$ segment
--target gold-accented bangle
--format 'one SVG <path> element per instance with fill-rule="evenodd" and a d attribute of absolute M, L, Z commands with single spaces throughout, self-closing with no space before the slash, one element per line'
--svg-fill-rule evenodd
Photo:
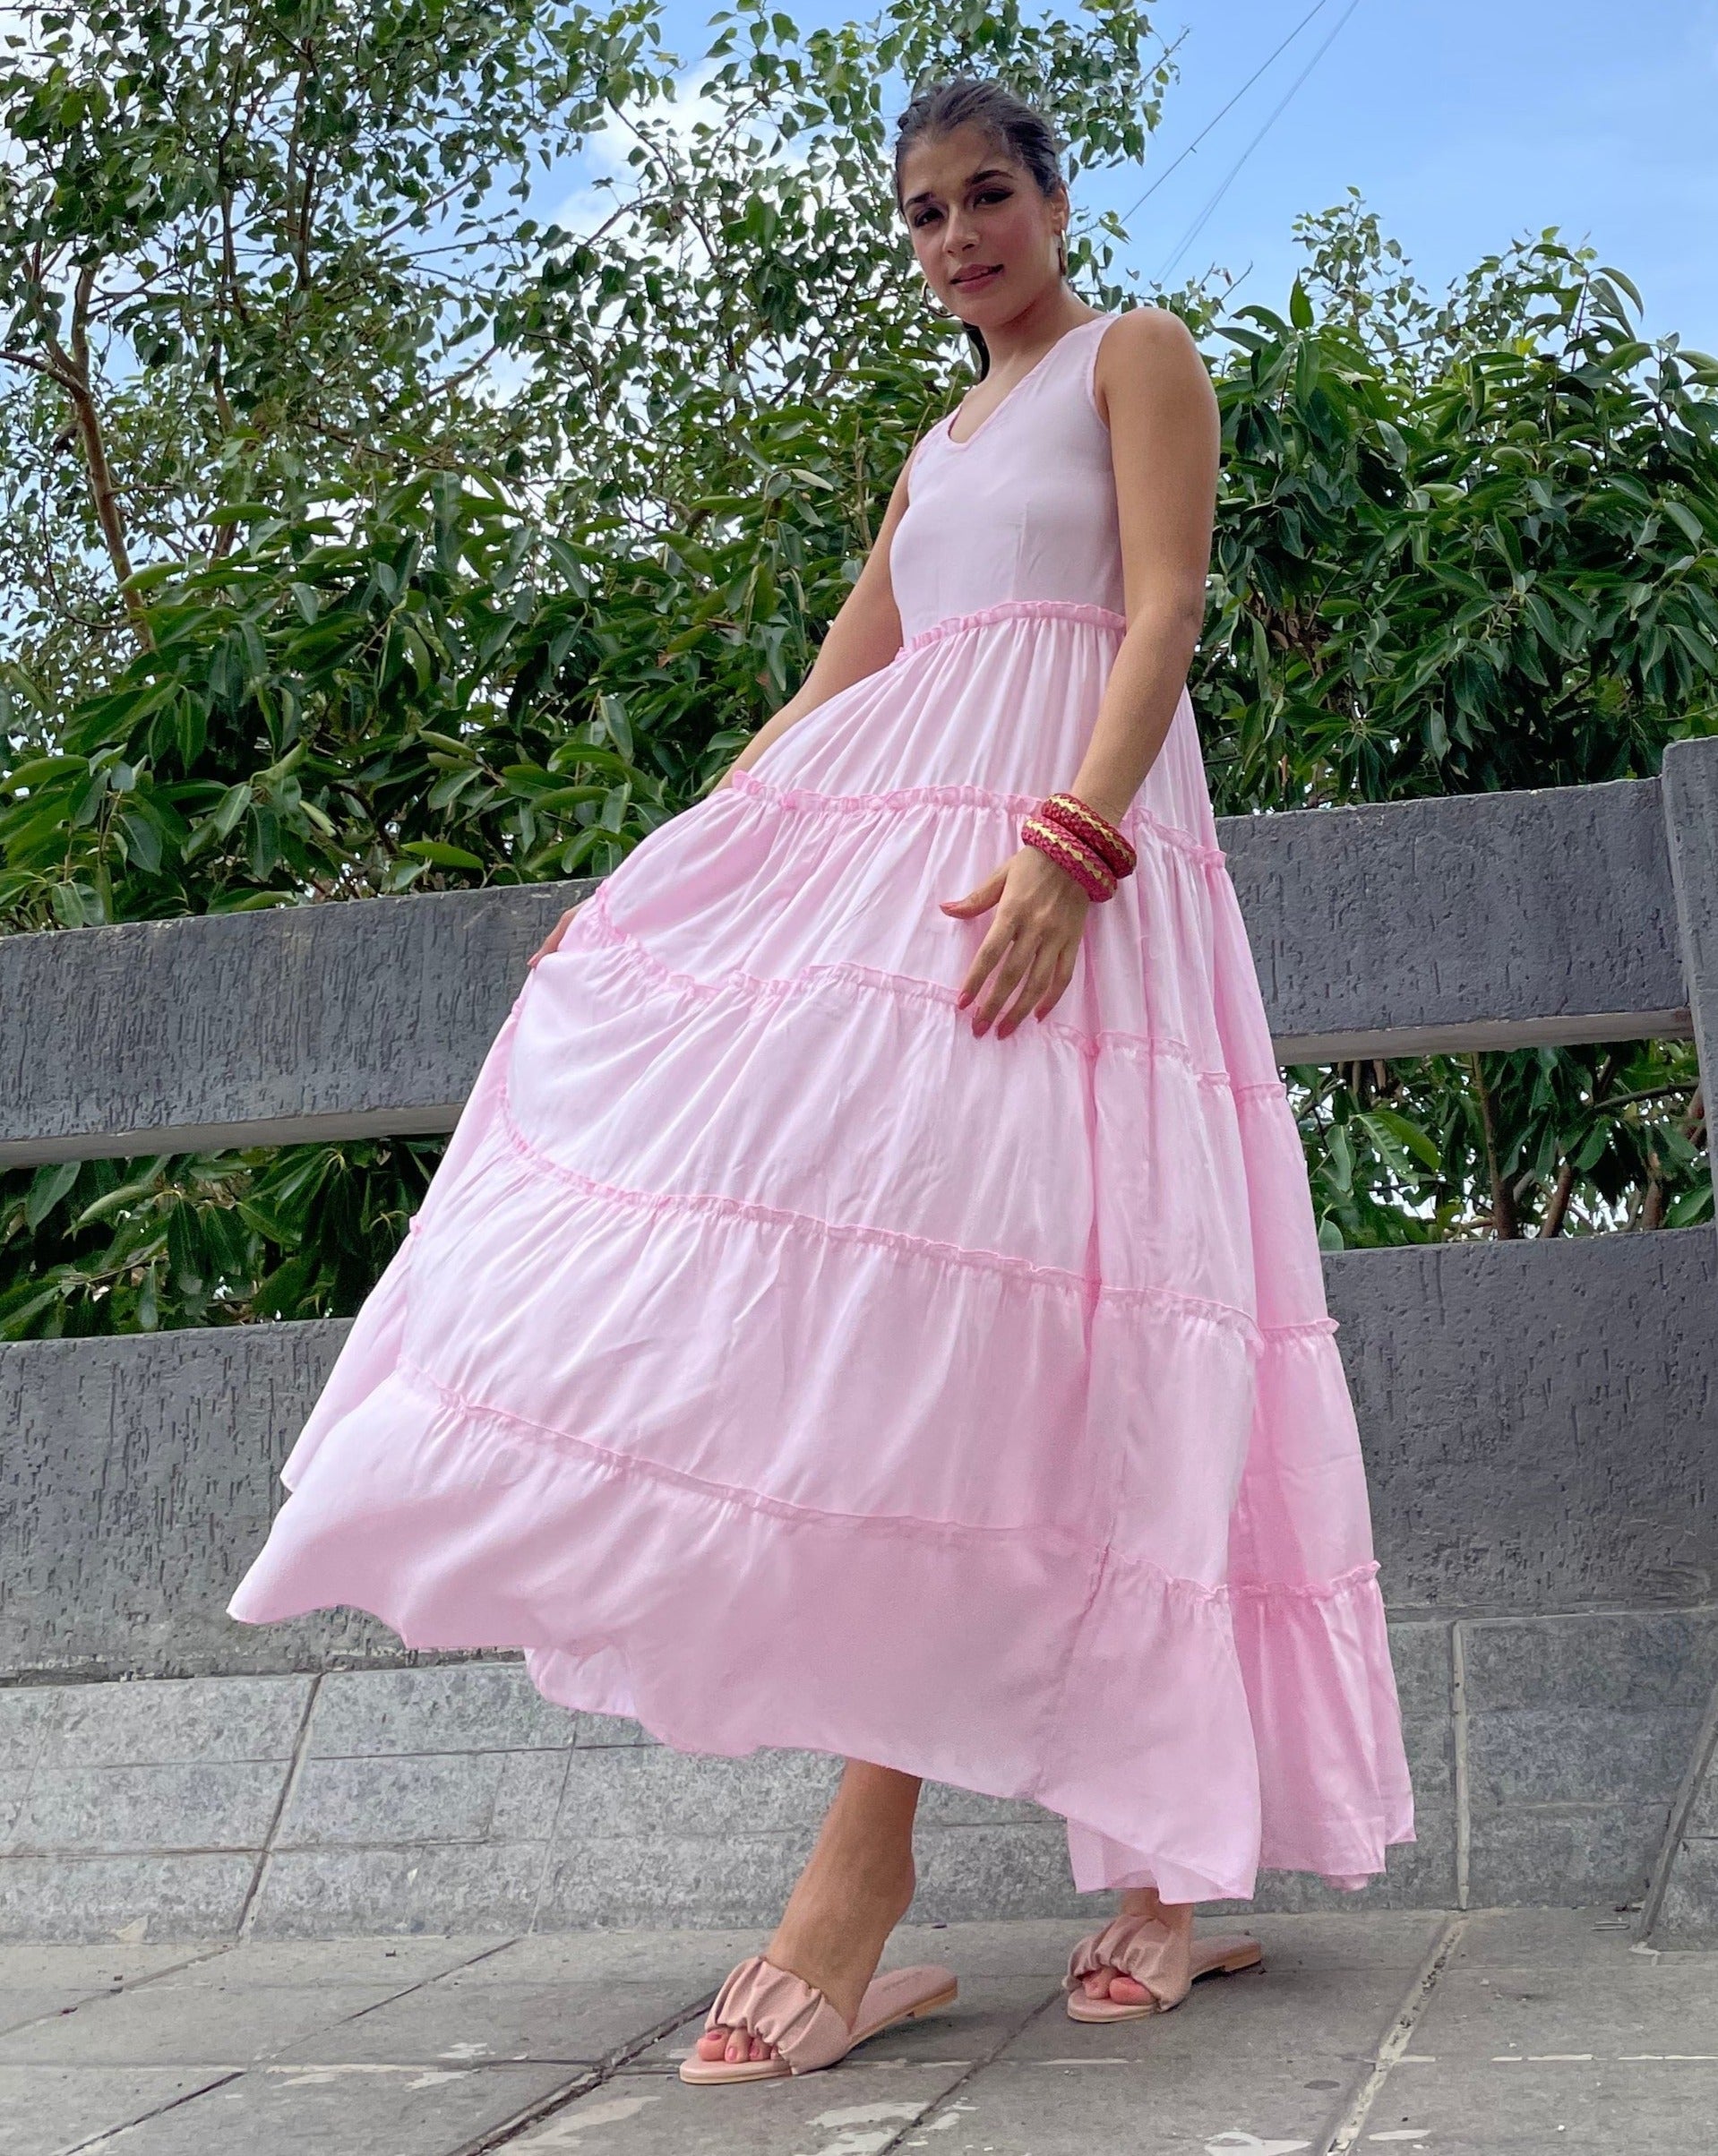
<path fill-rule="evenodd" d="M 1035 815 L 1026 820 L 1021 829 L 1021 841 L 1036 848 L 1066 872 L 1094 902 L 1103 902 L 1113 897 L 1117 881 L 1104 863 L 1095 854 L 1060 828 Z"/>
<path fill-rule="evenodd" d="M 1137 852 L 1120 829 L 1069 792 L 1054 793 L 1040 803 L 1037 813 L 1060 826 L 1097 855 L 1114 875 L 1121 879 L 1132 872 L 1137 864 Z"/>

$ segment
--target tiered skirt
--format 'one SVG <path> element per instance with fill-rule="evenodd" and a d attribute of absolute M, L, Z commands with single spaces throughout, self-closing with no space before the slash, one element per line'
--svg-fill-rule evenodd
<path fill-rule="evenodd" d="M 1413 1829 L 1355 1423 L 1324 1296 L 1303 1159 L 1215 828 L 1188 703 L 1125 822 L 1139 866 L 1089 921 L 1073 982 L 1047 1020 L 976 1037 L 955 995 L 988 923 L 941 913 L 1011 856 L 1021 814 L 1073 775 L 1124 625 L 1101 608 L 1020 600 L 938 623 L 634 849 L 528 977 L 488 1056 L 410 1234 L 365 1305 L 282 1475 L 291 1493 L 229 1610 L 252 1623 L 342 1603 L 374 1612 L 416 1648 L 520 1647 L 536 1687 L 567 1707 L 632 1715 L 670 1746 L 722 1755 L 780 1745 L 855 1757 L 1061 1813 L 1078 1887 L 1155 1883 L 1172 1901 L 1249 1895 L 1260 1865 L 1360 1885 Z"/>

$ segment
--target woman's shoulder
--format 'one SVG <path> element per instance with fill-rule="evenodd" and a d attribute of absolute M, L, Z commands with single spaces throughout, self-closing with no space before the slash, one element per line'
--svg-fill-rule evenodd
<path fill-rule="evenodd" d="M 1109 318 L 1109 327 L 1096 338 L 1091 385 L 1102 416 L 1107 417 L 1112 396 L 1147 398 L 1167 392 L 1172 395 L 1189 387 L 1209 388 L 1209 374 L 1198 344 L 1184 321 L 1169 307 L 1147 303 L 1125 309 Z"/>
<path fill-rule="evenodd" d="M 1098 337 L 1099 365 L 1115 360 L 1134 366 L 1167 358 L 1198 357 L 1198 348 L 1184 320 L 1171 308 L 1156 304 L 1143 304 L 1122 309 L 1111 315 L 1094 319 L 1106 321 L 1110 327 Z"/>

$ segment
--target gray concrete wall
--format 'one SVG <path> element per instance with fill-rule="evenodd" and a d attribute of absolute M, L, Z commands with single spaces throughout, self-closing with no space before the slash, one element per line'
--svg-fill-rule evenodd
<path fill-rule="evenodd" d="M 1326 1260 L 1327 1289 L 1360 1419 L 1387 1593 L 1396 1608 L 1526 1611 L 1705 1602 L 1718 1591 L 1718 1237 L 1702 1229 L 1349 1253 Z"/>
<path fill-rule="evenodd" d="M 1599 786 L 1474 795 L 1224 820 L 1220 827 L 1283 1063 L 1684 1034 L 1688 1026 L 1658 781 L 1624 781 Z"/>

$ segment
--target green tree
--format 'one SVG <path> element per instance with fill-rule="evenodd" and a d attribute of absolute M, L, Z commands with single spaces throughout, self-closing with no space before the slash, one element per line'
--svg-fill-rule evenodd
<path fill-rule="evenodd" d="M 1590 782 L 1654 772 L 1666 741 L 1718 726 L 1718 365 L 1671 337 L 1649 345 L 1636 327 L 1640 296 L 1626 278 L 1546 233 L 1488 259 L 1434 302 L 1352 191 L 1347 202 L 1297 227 L 1310 260 L 1283 316 L 1256 306 L 1217 326 L 1240 356 L 1218 373 L 1226 448 L 1209 621 L 1195 689 L 1217 803 L 1230 811 Z M 1326 1244 L 1688 1223 L 1711 1215 L 1712 1185 L 1693 1050 L 1679 1044 L 1637 1044 L 1295 1072 Z"/>
<path fill-rule="evenodd" d="M 886 84 L 972 61 L 1054 97 L 1075 167 L 1139 156 L 1168 75 L 1143 13 L 1100 0 L 1079 15 L 898 4 L 868 22 L 808 33 L 751 0 L 716 20 L 694 121 L 668 105 L 674 69 L 650 11 L 348 9 L 338 21 L 208 0 L 167 19 L 104 16 L 88 44 L 59 16 L 33 16 L 0 106 L 20 145 L 0 236 L 45 296 L 13 322 L 14 440 L 32 552 L 12 557 L 9 743 L 0 802 L 0 921 L 29 929 L 608 869 L 650 825 L 691 799 L 798 680 L 869 543 L 901 455 L 943 401 L 949 330 L 923 305 L 889 186 Z M 0 1328 L 49 1332 L 349 1310 L 376 1224 L 396 1237 L 434 1146 L 56 1169 L 0 1181 Z M 575 237 L 510 200 L 539 140 L 566 148 L 601 121 L 631 144 L 606 218 Z M 127 552 L 107 546 L 96 480 L 41 336 L 54 331 L 54 283 L 93 262 L 86 352 Z M 80 168 L 148 199 L 153 238 L 95 188 L 82 213 Z M 168 261 L 152 290 L 153 339 L 122 296 Z M 251 1202 L 257 1178 L 279 1174 L 297 1207 Z M 1101 278 L 1109 244 L 1095 227 L 1076 256 Z"/>

